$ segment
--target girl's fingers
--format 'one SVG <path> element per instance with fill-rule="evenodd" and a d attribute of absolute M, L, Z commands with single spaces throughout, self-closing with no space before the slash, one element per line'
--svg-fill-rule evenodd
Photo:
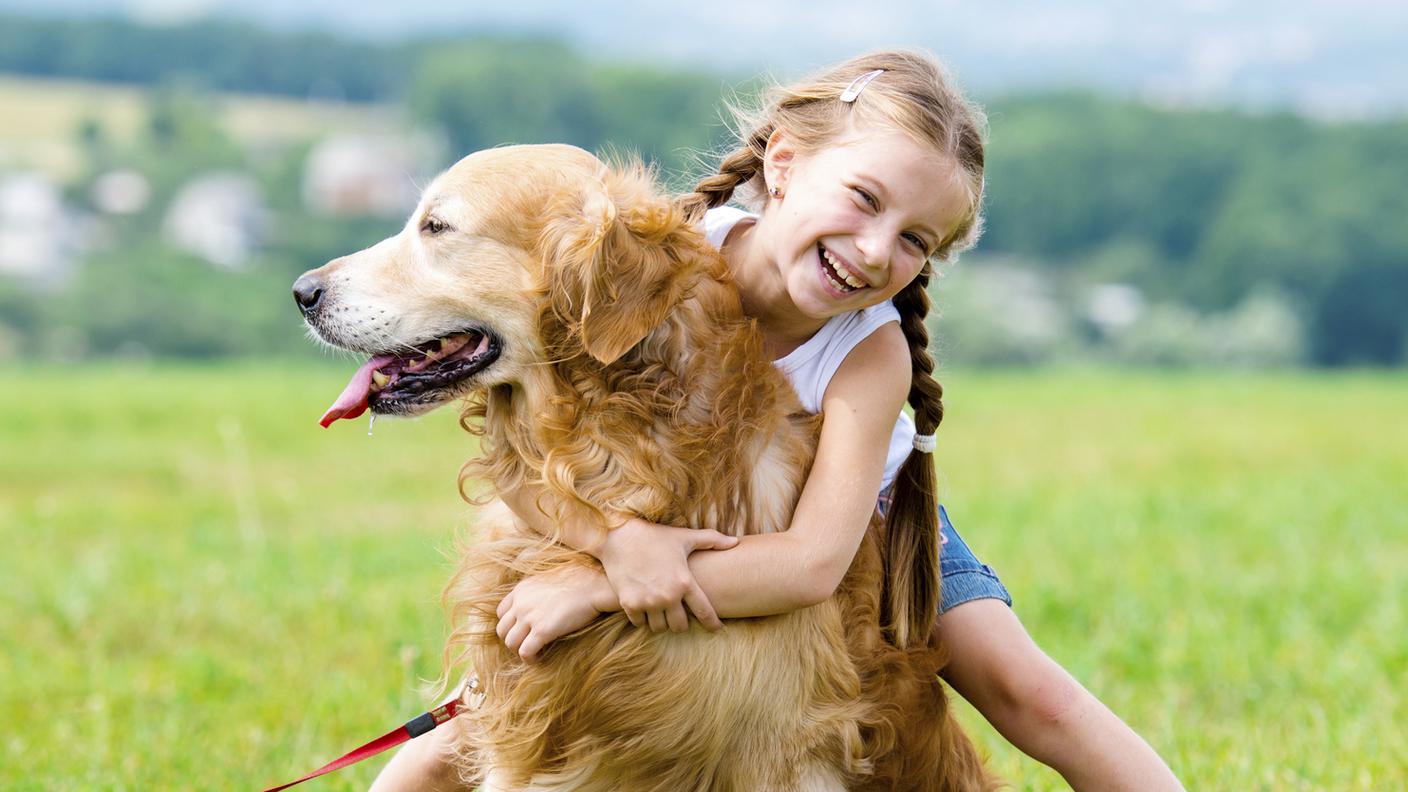
<path fill-rule="evenodd" d="M 518 652 L 521 658 L 527 662 L 536 662 L 538 658 L 538 654 L 545 645 L 539 633 L 535 631 L 527 636 L 519 647 Z"/>
<path fill-rule="evenodd" d="M 496 626 L 496 633 L 502 642 L 505 640 L 508 633 L 514 626 L 517 620 L 516 614 L 509 613 L 506 615 L 501 614 L 501 617 Z"/>
<path fill-rule="evenodd" d="M 689 530 L 692 550 L 709 549 L 723 550 L 731 548 L 737 544 L 739 538 L 724 534 L 715 530 Z"/>
<path fill-rule="evenodd" d="M 645 626 L 645 614 L 640 610 L 623 607 L 623 611 L 632 625 L 638 627 Z"/>
<path fill-rule="evenodd" d="M 689 622 L 688 615 L 681 603 L 677 602 L 665 612 L 666 619 L 670 631 L 677 633 L 682 633 L 688 631 L 689 627 Z"/>
<path fill-rule="evenodd" d="M 509 609 L 513 599 L 514 593 L 512 590 L 500 603 L 497 608 L 496 613 L 501 619 Z"/>
<path fill-rule="evenodd" d="M 684 602 L 702 625 L 708 630 L 716 631 L 722 628 L 723 624 L 713 608 L 711 603 L 696 582 L 684 596 Z"/>
<path fill-rule="evenodd" d="M 507 636 L 504 640 L 505 645 L 511 650 L 517 651 L 531 630 L 530 625 L 526 622 L 520 621 L 513 626 L 508 632 Z"/>
<path fill-rule="evenodd" d="M 649 611 L 647 615 L 648 624 L 652 632 L 658 633 L 666 631 L 669 627 L 668 621 L 663 611 Z"/>

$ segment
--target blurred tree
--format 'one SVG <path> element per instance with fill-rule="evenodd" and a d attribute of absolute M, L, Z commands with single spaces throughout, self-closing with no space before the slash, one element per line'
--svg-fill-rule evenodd
<path fill-rule="evenodd" d="M 590 148 L 600 135 L 587 100 L 589 95 L 585 65 L 565 45 L 546 39 L 510 42 L 486 40 L 437 47 L 420 62 L 407 97 L 412 114 L 440 125 L 448 136 L 454 158 L 482 148 L 507 143 L 566 142 Z"/>
<path fill-rule="evenodd" d="M 410 42 L 387 45 L 341 39 L 322 33 L 278 33 L 226 19 L 203 20 L 167 26 L 151 26 L 130 20 L 108 17 L 25 16 L 0 14 L 0 71 L 101 81 L 155 85 L 175 79 L 193 82 L 211 90 L 267 93 L 357 101 L 386 101 L 399 95 L 416 55 L 416 44 Z"/>
<path fill-rule="evenodd" d="M 995 102 L 989 110 L 993 128 L 988 157 L 988 234 L 985 244 L 997 250 L 1076 264 L 1094 248 L 1114 240 L 1143 239 L 1167 259 L 1185 258 L 1196 246 L 1199 232 L 1216 213 L 1223 194 L 1238 171 L 1238 119 L 1230 114 L 1174 113 L 1077 94 L 1054 95 Z"/>
<path fill-rule="evenodd" d="M 1056 95 L 996 101 L 990 109 L 994 130 L 989 148 L 988 232 L 981 246 L 987 251 L 1041 258 L 1086 280 L 1116 279 L 1134 283 L 1161 300 L 1178 300 L 1200 311 L 1226 311 L 1260 288 L 1271 288 L 1308 312 L 1314 359 L 1319 362 L 1392 362 L 1408 330 L 1408 303 L 1361 294 L 1353 317 L 1339 316 L 1352 302 L 1347 291 L 1371 286 L 1395 296 L 1399 274 L 1408 271 L 1408 192 L 1408 124 L 1322 124 L 1283 114 L 1256 116 L 1226 112 L 1161 110 L 1081 95 Z"/>
<path fill-rule="evenodd" d="M 83 350 L 92 355 L 126 354 L 135 349 L 165 357 L 201 357 L 304 352 L 305 341 L 289 293 L 289 277 L 274 267 L 256 265 L 246 272 L 235 273 L 211 268 L 207 263 L 153 241 L 137 246 L 111 249 L 92 259 L 72 289 L 56 297 L 47 308 L 52 325 L 69 325 L 81 332 Z"/>
<path fill-rule="evenodd" d="M 1404 316 L 1408 311 L 1408 266 L 1400 259 L 1396 261 L 1372 261 L 1342 272 L 1330 282 L 1317 302 L 1313 316 L 1315 331 L 1312 349 L 1315 362 L 1327 365 L 1396 365 L 1408 363 L 1408 323 Z"/>
<path fill-rule="evenodd" d="M 711 147 L 723 130 L 717 111 L 721 82 L 700 75 L 635 66 L 603 65 L 585 61 L 568 47 L 554 40 L 527 39 L 515 41 L 479 40 L 434 48 L 421 62 L 409 89 L 408 104 L 413 114 L 442 128 L 449 139 L 452 159 L 485 147 L 510 143 L 570 143 L 602 154 L 607 149 L 636 153 L 674 173 L 691 166 L 690 152 Z"/>

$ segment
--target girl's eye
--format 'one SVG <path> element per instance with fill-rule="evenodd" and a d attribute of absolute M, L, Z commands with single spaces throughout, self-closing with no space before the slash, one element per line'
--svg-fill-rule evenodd
<path fill-rule="evenodd" d="M 865 190 L 860 188 L 853 188 L 854 191 L 862 197 L 862 198 L 872 210 L 878 209 L 878 201 L 869 193 Z"/>
<path fill-rule="evenodd" d="M 428 233 L 432 235 L 438 235 L 444 232 L 447 228 L 446 224 L 441 221 L 437 218 L 432 217 L 428 217 L 424 222 L 421 228 L 422 232 Z"/>
<path fill-rule="evenodd" d="M 905 239 L 918 250 L 922 252 L 927 252 L 927 247 L 923 239 L 917 235 L 912 233 L 910 234 L 905 234 L 903 239 Z"/>

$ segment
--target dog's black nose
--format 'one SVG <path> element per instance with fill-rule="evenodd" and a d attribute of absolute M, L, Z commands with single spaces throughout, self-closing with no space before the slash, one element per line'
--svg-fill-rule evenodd
<path fill-rule="evenodd" d="M 301 311 L 305 316 L 312 312 L 320 303 L 325 292 L 324 283 L 322 278 L 311 273 L 306 273 L 297 279 L 293 285 L 293 296 Z"/>

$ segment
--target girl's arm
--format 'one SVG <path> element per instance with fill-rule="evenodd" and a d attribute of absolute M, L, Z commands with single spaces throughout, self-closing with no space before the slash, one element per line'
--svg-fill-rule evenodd
<path fill-rule="evenodd" d="M 612 610 L 623 610 L 635 626 L 649 626 L 657 632 L 667 629 L 678 632 L 689 629 L 687 607 L 707 629 L 718 630 L 722 623 L 688 567 L 689 554 L 702 549 L 727 549 L 736 545 L 737 539 L 712 530 L 698 530 L 661 526 L 637 518 L 616 514 L 606 514 L 615 526 L 603 537 L 596 526 L 571 520 L 558 524 L 539 506 L 539 498 L 550 512 L 554 496 L 538 485 L 529 485 L 501 496 L 506 505 L 534 531 L 544 536 L 557 536 L 562 543 L 601 560 L 613 599 Z"/>
<path fill-rule="evenodd" d="M 910 353 L 899 324 L 888 322 L 852 349 L 837 371 L 823 396 L 823 425 L 814 462 L 786 533 L 745 536 L 732 550 L 694 552 L 689 558 L 689 567 L 720 617 L 745 617 L 781 613 L 820 603 L 832 595 L 849 568 L 874 512 L 894 424 L 907 395 L 911 379 Z"/>
<path fill-rule="evenodd" d="M 822 405 L 825 416 L 815 459 L 787 532 L 743 537 L 733 549 L 687 552 L 684 565 L 668 568 L 671 581 L 688 580 L 688 590 L 699 590 L 719 615 L 731 618 L 785 613 L 822 602 L 833 593 L 849 567 L 874 510 L 893 427 L 908 391 L 910 378 L 909 348 L 897 323 L 883 325 L 850 352 L 828 386 Z M 557 605 L 533 608 L 510 597 L 500 612 L 500 635 L 508 646 L 530 660 L 555 639 L 590 622 L 595 615 L 622 607 L 622 587 L 607 581 L 613 568 L 679 553 L 690 534 L 713 533 L 658 525 L 632 518 L 597 544 L 595 532 L 563 525 L 560 534 L 567 543 L 601 557 L 606 573 L 590 571 L 553 582 Z M 551 536 L 553 523 L 521 492 L 504 500 L 537 531 Z M 592 608 L 577 609 L 569 603 L 594 602 Z M 668 595 L 677 609 L 682 595 Z M 658 631 L 664 626 L 650 618 L 651 626 Z M 574 611 L 566 618 L 554 611 Z"/>
<path fill-rule="evenodd" d="M 724 617 L 747 617 L 787 612 L 822 602 L 833 593 L 849 567 L 875 509 L 891 435 L 910 386 L 911 369 L 908 345 L 897 323 L 886 323 L 855 347 L 839 367 L 823 396 L 823 424 L 814 462 L 787 532 L 744 536 L 733 549 L 696 551 L 688 556 L 688 567 L 717 614 Z M 609 576 L 613 560 L 620 562 L 664 540 L 668 532 L 689 531 L 636 520 L 625 528 L 612 531 L 600 551 Z"/>

